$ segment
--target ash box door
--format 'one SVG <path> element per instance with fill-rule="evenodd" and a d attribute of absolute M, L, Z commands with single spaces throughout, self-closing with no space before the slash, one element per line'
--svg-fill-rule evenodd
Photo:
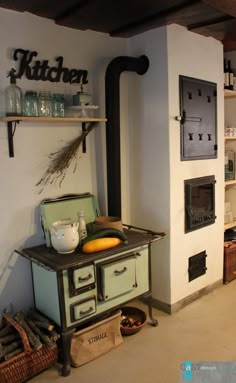
<path fill-rule="evenodd" d="M 180 118 L 176 118 L 180 120 L 181 130 L 181 160 L 187 160 L 206 159 L 217 158 L 217 115 L 216 111 L 217 99 L 217 89 L 215 83 L 183 76 L 180 76 Z"/>

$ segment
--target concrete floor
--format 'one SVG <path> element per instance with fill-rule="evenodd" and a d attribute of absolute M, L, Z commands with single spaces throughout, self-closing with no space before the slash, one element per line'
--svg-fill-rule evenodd
<path fill-rule="evenodd" d="M 223 285 L 171 316 L 154 309 L 154 315 L 159 321 L 158 328 L 146 325 L 140 333 L 124 338 L 124 342 L 115 349 L 93 361 L 79 368 L 73 368 L 69 377 L 61 377 L 54 367 L 31 379 L 32 383 L 60 382 L 71 383 L 156 383 L 180 383 L 180 363 L 187 360 L 195 362 L 200 361 L 236 361 L 236 306 L 235 302 L 236 292 L 236 280 L 227 285 Z M 147 311 L 146 307 L 138 302 L 137 305 Z"/>

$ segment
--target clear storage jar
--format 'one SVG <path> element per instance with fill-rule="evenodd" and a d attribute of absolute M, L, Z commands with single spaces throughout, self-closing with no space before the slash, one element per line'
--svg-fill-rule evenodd
<path fill-rule="evenodd" d="M 39 116 L 42 117 L 52 117 L 52 99 L 51 95 L 49 91 L 42 91 L 40 92 L 39 93 L 39 98 L 38 102 L 39 110 Z"/>
<path fill-rule="evenodd" d="M 23 97 L 22 104 L 23 116 L 31 116 L 30 110 L 31 104 L 31 96 L 32 92 L 30 91 L 26 91 Z"/>
<path fill-rule="evenodd" d="M 38 98 L 37 92 L 32 92 L 31 107 L 31 116 L 33 116 L 37 117 L 39 115 L 39 111 Z"/>
<path fill-rule="evenodd" d="M 37 93 L 32 91 L 26 91 L 24 96 L 23 99 L 22 105 L 23 113 L 24 116 L 38 116 L 38 102 Z"/>
<path fill-rule="evenodd" d="M 64 117 L 65 113 L 65 109 L 64 96 L 63 94 L 53 94 L 52 103 L 52 116 L 55 117 Z"/>

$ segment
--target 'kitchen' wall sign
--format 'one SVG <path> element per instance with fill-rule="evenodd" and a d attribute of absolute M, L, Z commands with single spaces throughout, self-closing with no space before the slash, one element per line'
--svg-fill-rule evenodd
<path fill-rule="evenodd" d="M 33 57 L 37 57 L 38 53 L 35 51 L 31 51 L 17 48 L 14 52 L 13 57 L 15 61 L 20 61 L 19 70 L 16 74 L 17 78 L 21 78 L 24 74 L 28 80 L 38 80 L 54 82 L 58 82 L 62 81 L 65 83 L 76 83 L 87 84 L 88 82 L 87 78 L 88 72 L 87 70 L 79 69 L 69 69 L 63 66 L 63 58 L 61 55 L 54 60 L 57 62 L 57 66 L 50 67 L 48 64 L 50 60 L 38 60 L 32 61 Z"/>

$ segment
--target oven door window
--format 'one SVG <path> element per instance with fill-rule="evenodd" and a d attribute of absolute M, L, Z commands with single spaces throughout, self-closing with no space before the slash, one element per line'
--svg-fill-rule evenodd
<path fill-rule="evenodd" d="M 129 257 L 131 258 L 124 259 L 116 262 L 105 264 L 100 266 L 101 278 L 102 295 L 104 300 L 109 300 L 115 297 L 128 292 L 132 290 L 137 287 L 136 278 L 136 257 Z"/>

